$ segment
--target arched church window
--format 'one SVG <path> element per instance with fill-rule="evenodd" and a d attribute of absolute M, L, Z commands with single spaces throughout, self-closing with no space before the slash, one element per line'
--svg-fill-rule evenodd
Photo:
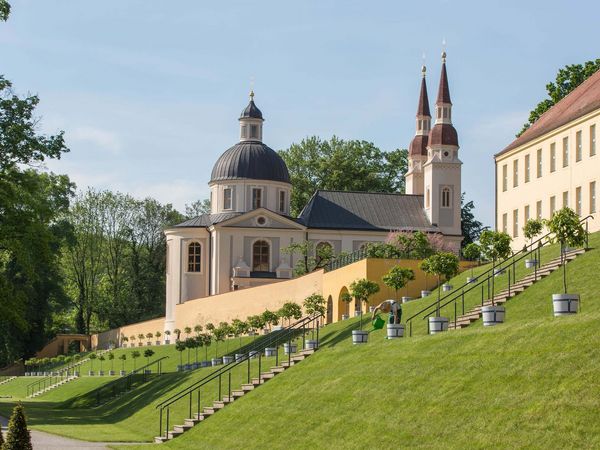
<path fill-rule="evenodd" d="M 268 242 L 264 240 L 257 240 L 253 245 L 252 270 L 256 272 L 266 272 L 270 271 L 270 246 Z"/>
<path fill-rule="evenodd" d="M 197 242 L 193 242 L 188 245 L 188 272 L 201 272 L 201 244 Z"/>
<path fill-rule="evenodd" d="M 446 187 L 442 189 L 442 207 L 447 208 L 451 207 L 450 206 L 450 202 L 451 192 L 449 188 Z"/>

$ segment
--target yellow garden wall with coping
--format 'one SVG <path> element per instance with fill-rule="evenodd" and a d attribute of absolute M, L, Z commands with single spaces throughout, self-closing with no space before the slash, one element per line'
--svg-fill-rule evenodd
<path fill-rule="evenodd" d="M 407 287 L 398 292 L 398 297 L 407 296 L 418 299 L 422 290 L 435 288 L 436 281 L 432 276 L 426 277 L 419 267 L 421 260 L 378 259 L 367 258 L 330 272 L 320 270 L 304 276 L 285 281 L 192 300 L 176 305 L 175 310 L 176 328 L 182 330 L 188 326 L 192 328 L 198 324 L 203 326 L 210 322 L 216 324 L 223 321 L 229 322 L 237 318 L 244 320 L 248 316 L 262 313 L 266 309 L 276 311 L 286 302 L 291 301 L 301 304 L 305 298 L 314 293 L 321 293 L 330 306 L 327 322 L 338 322 L 345 312 L 346 305 L 339 298 L 344 289 L 349 289 L 351 282 L 365 277 L 380 284 L 380 291 L 370 299 L 370 305 L 376 305 L 382 301 L 395 297 L 395 292 L 383 284 L 382 278 L 395 264 L 415 271 L 415 280 L 410 282 Z M 121 345 L 121 336 L 136 336 L 134 343 L 138 347 L 137 334 L 156 333 L 157 330 L 163 333 L 165 317 L 155 319 L 125 326 L 92 336 L 91 343 L 93 348 L 108 348 L 111 341 Z M 470 262 L 460 262 L 460 271 L 470 268 Z M 351 314 L 356 308 L 353 300 L 348 307 Z M 364 311 L 368 310 L 368 306 L 362 305 Z M 148 341 L 144 337 L 143 346 Z M 175 339 L 171 335 L 171 343 Z M 161 340 L 165 338 L 164 333 Z"/>

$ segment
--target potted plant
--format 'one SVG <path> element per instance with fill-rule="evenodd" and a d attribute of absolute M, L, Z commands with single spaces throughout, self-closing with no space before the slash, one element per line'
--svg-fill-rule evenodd
<path fill-rule="evenodd" d="M 186 333 L 186 338 L 189 338 L 192 331 L 192 328 L 188 326 L 187 325 L 184 329 L 185 335 Z"/>
<path fill-rule="evenodd" d="M 133 370 L 135 373 L 136 369 L 136 359 L 140 357 L 141 355 L 141 353 L 139 351 L 135 350 L 131 352 L 131 356 L 133 360 Z"/>
<path fill-rule="evenodd" d="M 186 350 L 186 345 L 184 341 L 182 341 L 178 340 L 177 342 L 176 340 L 175 348 L 179 353 L 180 360 L 180 364 L 176 367 L 178 372 L 182 372 L 184 370 L 184 366 L 182 360 L 182 355 L 184 350 Z"/>
<path fill-rule="evenodd" d="M 431 291 L 428 288 L 428 274 L 430 273 L 428 270 L 428 264 L 429 264 L 427 259 L 425 259 L 420 262 L 419 268 L 424 272 L 425 276 L 425 289 L 421 291 L 421 298 L 423 298 L 427 297 L 431 295 Z"/>
<path fill-rule="evenodd" d="M 279 317 L 276 313 L 271 311 L 267 309 L 262 313 L 262 317 L 265 324 L 269 327 L 268 332 L 275 331 L 282 329 L 279 327 L 275 328 L 279 321 Z"/>
<path fill-rule="evenodd" d="M 161 340 L 160 338 L 162 334 L 160 331 L 156 331 L 155 334 L 156 342 L 155 340 L 155 345 L 159 346 L 160 344 L 161 346 Z"/>
<path fill-rule="evenodd" d="M 523 233 L 526 239 L 530 241 L 530 246 L 532 246 L 535 237 L 541 234 L 544 225 L 542 220 L 536 219 L 529 219 L 523 228 Z M 534 259 L 525 259 L 525 268 L 532 268 L 538 265 L 538 262 L 534 255 Z M 527 251 L 527 245 L 524 250 Z"/>
<path fill-rule="evenodd" d="M 175 340 L 178 341 L 180 340 L 181 330 L 177 328 L 176 327 L 173 331 L 173 332 L 175 336 Z"/>
<path fill-rule="evenodd" d="M 395 291 L 395 300 L 398 301 L 398 290 L 408 286 L 409 281 L 415 280 L 415 275 L 413 270 L 407 268 L 403 268 L 398 265 L 391 268 L 387 274 L 383 276 L 382 280 L 384 284 Z M 393 323 L 387 323 L 387 339 L 402 337 L 404 333 L 404 325 Z M 403 299 L 403 303 L 409 300 L 408 294 Z"/>
<path fill-rule="evenodd" d="M 248 331 L 248 323 L 236 318 L 232 322 L 232 330 L 235 337 L 239 338 L 239 345 L 238 349 L 242 347 L 242 335 Z M 244 355 L 240 353 L 235 353 L 235 359 L 236 361 L 240 360 Z"/>
<path fill-rule="evenodd" d="M 107 355 L 107 357 L 111 364 L 111 368 L 109 371 L 109 376 L 113 376 L 115 375 L 114 366 L 114 362 L 115 356 L 113 352 L 109 352 Z"/>
<path fill-rule="evenodd" d="M 201 367 L 207 367 L 211 366 L 211 362 L 208 358 L 208 347 L 210 347 L 212 342 L 212 338 L 211 334 L 207 333 L 202 333 L 201 337 L 203 341 L 203 345 L 205 349 L 205 360 L 201 362 Z M 206 325 L 206 329 L 213 330 L 214 330 L 214 325 L 210 323 Z"/>
<path fill-rule="evenodd" d="M 565 207 L 553 214 L 550 220 L 544 221 L 552 237 L 552 242 L 559 242 L 561 247 L 561 264 L 563 267 L 563 293 L 552 295 L 554 316 L 560 316 L 573 314 L 577 313 L 580 299 L 579 294 L 568 293 L 567 278 L 567 262 L 564 250 L 566 246 L 573 248 L 581 246 L 585 243 L 586 238 L 586 234 L 579 217 L 574 211 L 567 207 Z"/>
<path fill-rule="evenodd" d="M 491 306 L 483 306 L 482 313 L 484 326 L 492 326 L 504 322 L 505 314 L 505 308 L 495 304 L 495 286 L 494 279 L 496 275 L 496 263 L 497 259 L 505 259 L 511 254 L 511 246 L 510 248 L 511 238 L 507 233 L 485 230 L 480 237 L 480 242 L 482 253 L 487 260 L 492 259 L 492 271 L 495 275 L 491 279 Z"/>
<path fill-rule="evenodd" d="M 428 273 L 437 276 L 439 286 L 443 275 L 448 280 L 459 272 L 459 259 L 454 253 L 446 252 L 440 252 L 430 256 L 421 264 L 421 268 Z M 448 318 L 440 316 L 441 292 L 440 288 L 438 287 L 438 295 L 436 313 L 435 317 L 429 317 L 428 322 L 428 329 L 430 334 L 435 334 L 448 330 Z"/>
<path fill-rule="evenodd" d="M 103 365 L 103 363 L 106 359 L 104 355 L 100 355 L 98 358 L 100 365 L 99 376 L 104 376 Z"/>
<path fill-rule="evenodd" d="M 119 356 L 119 358 L 122 363 L 122 367 L 120 371 L 120 376 L 124 376 L 126 375 L 125 366 L 125 362 L 127 358 L 127 355 L 124 353 Z"/>
<path fill-rule="evenodd" d="M 147 342 L 147 346 L 151 346 L 152 344 L 152 340 L 154 337 L 154 333 L 150 332 L 149 331 L 146 335 Z"/>
<path fill-rule="evenodd" d="M 465 259 L 472 262 L 477 261 L 481 258 L 481 247 L 477 244 L 472 242 L 466 245 L 462 252 Z M 477 278 L 474 277 L 473 268 L 472 264 L 470 270 L 471 276 L 467 278 L 467 283 L 471 283 L 476 282 Z"/>
<path fill-rule="evenodd" d="M 150 359 L 154 354 L 155 353 L 154 350 L 150 349 L 145 349 L 144 353 L 144 357 L 146 357 L 147 361 L 147 367 L 150 363 Z M 144 371 L 145 374 L 149 374 L 151 373 L 151 369 L 146 368 Z"/>
<path fill-rule="evenodd" d="M 130 339 L 126 336 L 123 336 L 122 339 L 122 346 L 123 348 L 127 348 L 127 343 L 129 340 Z"/>
<path fill-rule="evenodd" d="M 353 298 L 349 292 L 343 292 L 340 296 L 340 300 L 346 304 L 346 313 L 342 315 L 342 320 L 346 320 L 349 319 L 349 305 Z"/>
<path fill-rule="evenodd" d="M 219 342 L 224 340 L 228 331 L 228 325 L 226 322 L 222 322 L 213 331 L 213 336 L 215 343 L 215 357 L 211 361 L 212 366 L 217 366 L 223 363 L 222 359 L 218 355 L 218 346 Z"/>
<path fill-rule="evenodd" d="M 358 344 L 367 343 L 368 339 L 368 332 L 362 330 L 362 302 L 364 302 L 368 305 L 369 298 L 380 290 L 379 285 L 375 282 L 369 280 L 363 277 L 362 279 L 356 280 L 350 284 L 350 291 L 352 296 L 356 299 L 358 304 L 361 305 L 360 311 L 359 330 L 352 330 L 352 338 L 353 344 Z"/>
<path fill-rule="evenodd" d="M 88 358 L 89 358 L 90 362 L 90 369 L 88 373 L 89 376 L 93 376 L 95 375 L 93 367 L 94 365 L 94 360 L 98 359 L 97 358 L 97 354 L 95 353 L 91 353 Z"/>
<path fill-rule="evenodd" d="M 315 314 L 319 314 L 321 319 L 326 312 L 326 302 L 323 296 L 319 294 L 313 293 L 313 294 L 304 299 L 303 305 L 305 310 L 307 314 L 311 316 Z M 317 349 L 318 345 L 318 341 L 314 339 L 314 328 L 312 328 L 311 333 L 311 339 L 305 341 L 305 349 Z"/>
<path fill-rule="evenodd" d="M 165 345 L 169 345 L 170 343 L 170 339 L 171 331 L 169 330 L 165 330 L 164 334 L 165 336 L 165 342 L 164 340 Z"/>
<path fill-rule="evenodd" d="M 136 340 L 136 336 L 135 335 L 131 335 L 129 338 L 129 340 L 131 343 L 131 347 L 134 347 L 135 345 L 134 341 Z"/>
<path fill-rule="evenodd" d="M 138 337 L 138 346 L 141 347 L 143 346 L 143 341 L 145 337 L 146 336 L 142 333 L 139 333 L 137 337 Z"/>

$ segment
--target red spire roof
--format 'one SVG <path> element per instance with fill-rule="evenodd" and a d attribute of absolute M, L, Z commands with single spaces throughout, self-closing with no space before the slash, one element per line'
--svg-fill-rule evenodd
<path fill-rule="evenodd" d="M 442 55 L 442 66 L 439 86 L 438 90 L 438 94 L 436 104 L 438 105 L 444 103 L 451 104 L 450 94 L 449 90 L 447 74 L 445 60 L 446 55 L 445 52 Z"/>
<path fill-rule="evenodd" d="M 423 76 L 421 84 L 420 94 L 419 99 L 417 113 L 417 117 L 422 116 L 431 117 L 427 90 L 425 74 L 425 67 L 423 67 Z"/>

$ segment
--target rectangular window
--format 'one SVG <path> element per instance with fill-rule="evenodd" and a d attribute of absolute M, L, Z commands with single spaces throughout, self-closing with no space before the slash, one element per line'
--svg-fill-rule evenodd
<path fill-rule="evenodd" d="M 595 181 L 590 183 L 589 188 L 589 199 L 590 205 L 589 203 L 590 214 L 596 213 L 596 183 Z"/>
<path fill-rule="evenodd" d="M 253 139 L 258 139 L 258 126 L 256 125 L 251 125 L 250 128 L 250 138 Z"/>
<path fill-rule="evenodd" d="M 502 231 L 505 233 L 507 233 L 507 213 L 504 213 L 502 217 Z"/>
<path fill-rule="evenodd" d="M 524 178 L 525 183 L 529 182 L 530 180 L 530 156 L 529 154 L 525 156 L 525 180 Z"/>
<path fill-rule="evenodd" d="M 543 219 L 542 218 L 542 202 L 541 200 L 536 202 L 536 218 L 539 220 Z"/>
<path fill-rule="evenodd" d="M 518 217 L 518 210 L 514 210 L 513 213 L 513 237 L 518 237 L 519 224 Z"/>
<path fill-rule="evenodd" d="M 542 175 L 542 149 L 538 149 L 537 152 L 537 178 L 540 178 Z"/>
<path fill-rule="evenodd" d="M 578 162 L 582 160 L 582 133 L 581 131 L 577 131 L 576 136 L 576 162 Z"/>
<path fill-rule="evenodd" d="M 552 143 L 550 147 L 550 172 L 555 172 L 556 170 L 556 144 Z"/>
<path fill-rule="evenodd" d="M 595 124 L 590 126 L 590 156 L 594 156 L 596 153 L 596 128 Z"/>
<path fill-rule="evenodd" d="M 247 127 L 246 125 L 242 125 L 241 130 L 241 137 L 242 139 L 246 139 L 247 137 Z"/>
<path fill-rule="evenodd" d="M 556 198 L 557 197 L 553 196 L 551 197 L 550 198 L 550 217 L 553 215 L 556 210 Z"/>
<path fill-rule="evenodd" d="M 502 181 L 503 185 L 502 191 L 507 191 L 508 180 L 507 173 L 507 165 L 505 164 L 502 169 L 503 173 L 503 177 Z"/>
<path fill-rule="evenodd" d="M 232 209 L 232 189 L 230 188 L 225 188 L 223 192 L 223 209 L 228 210 Z"/>
<path fill-rule="evenodd" d="M 524 223 L 528 223 L 527 222 L 530 218 L 530 206 L 528 205 L 526 205 L 524 209 Z"/>
<path fill-rule="evenodd" d="M 286 195 L 285 191 L 280 191 L 279 194 L 279 211 L 283 213 L 286 211 Z"/>
<path fill-rule="evenodd" d="M 518 175 L 519 177 L 518 170 L 518 161 L 516 158 L 513 162 L 513 187 L 517 187 L 518 185 Z"/>
<path fill-rule="evenodd" d="M 262 205 L 262 189 L 260 188 L 253 188 L 252 191 L 252 209 L 256 209 L 261 207 Z"/>
<path fill-rule="evenodd" d="M 581 187 L 576 187 L 576 212 L 580 217 L 582 214 L 582 198 Z"/>
<path fill-rule="evenodd" d="M 569 163 L 569 146 L 568 137 L 564 137 L 566 138 L 563 138 L 563 156 L 562 167 L 568 167 Z"/>
<path fill-rule="evenodd" d="M 562 197 L 562 207 L 568 207 L 569 205 L 569 195 L 568 191 L 564 191 Z"/>

